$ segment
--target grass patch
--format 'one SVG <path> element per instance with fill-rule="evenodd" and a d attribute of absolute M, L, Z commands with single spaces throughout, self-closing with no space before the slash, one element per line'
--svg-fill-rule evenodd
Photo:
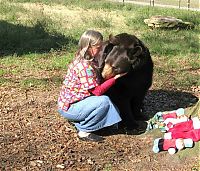
<path fill-rule="evenodd" d="M 65 70 L 67 66 L 71 61 L 74 56 L 74 54 L 69 54 L 66 56 L 54 56 L 52 60 L 51 61 L 51 62 L 48 66 L 48 68 L 53 70 L 56 69 L 61 69 Z M 66 65 L 63 65 L 64 64 Z"/>
<path fill-rule="evenodd" d="M 187 32 L 180 30 L 179 31 L 175 30 L 154 30 L 148 34 L 145 34 L 144 37 L 145 42 L 147 42 L 147 44 L 152 45 L 151 47 L 151 51 L 156 54 L 160 53 L 160 55 L 171 56 L 173 55 L 174 56 L 182 54 L 184 54 L 185 57 L 186 53 L 188 55 L 192 53 L 199 53 L 199 48 L 198 37 L 197 37 L 189 32 Z"/>
<path fill-rule="evenodd" d="M 112 19 L 110 18 L 97 17 L 92 19 L 92 24 L 91 25 L 101 28 L 108 28 L 112 27 Z"/>
<path fill-rule="evenodd" d="M 199 75 L 193 75 L 190 73 L 186 73 L 178 72 L 177 75 L 178 73 L 179 77 L 174 77 L 174 86 L 183 87 L 183 88 L 185 87 L 189 87 L 191 85 L 196 86 L 200 85 Z"/>
<path fill-rule="evenodd" d="M 5 70 L 1 69 L 0 70 L 0 76 L 2 76 L 7 72 Z"/>
<path fill-rule="evenodd" d="M 1 1 L 0 4 L 0 19 L 3 18 L 4 18 L 9 21 L 16 21 L 20 16 L 20 14 L 25 13 L 28 11 L 22 7 L 21 6 L 10 3 L 9 3 L 6 1 Z"/>
<path fill-rule="evenodd" d="M 87 29 L 95 29 L 101 31 L 105 38 L 110 34 L 118 34 L 122 32 L 126 32 L 138 36 L 149 48 L 155 64 L 155 72 L 154 76 L 159 85 L 163 85 L 160 78 L 169 77 L 166 81 L 174 86 L 181 87 L 189 87 L 193 85 L 199 85 L 197 76 L 193 72 L 200 68 L 199 64 L 196 62 L 199 58 L 199 32 L 200 16 L 199 12 L 154 7 L 154 8 L 129 4 L 116 3 L 105 1 L 95 1 L 81 0 L 69 1 L 61 0 L 57 1 L 53 0 L 36 0 L 32 1 L 24 0 L 17 0 L 14 2 L 10 0 L 8 1 L 1 1 L 0 6 L 0 36 L 0 46 L 1 66 L 0 75 L 6 79 L 8 83 L 10 77 L 22 76 L 21 86 L 41 86 L 45 87 L 49 84 L 49 80 L 44 79 L 40 77 L 41 73 L 62 71 L 66 71 L 67 66 L 74 56 L 80 35 Z M 158 29 L 152 30 L 142 21 L 146 18 L 148 18 L 153 15 L 170 15 L 195 24 L 195 28 L 190 30 L 166 30 Z M 180 68 L 190 68 L 190 70 L 179 71 Z M 176 78 L 170 79 L 171 74 Z M 45 75 L 46 79 L 52 77 Z M 59 81 L 54 81 L 60 83 Z"/>
<path fill-rule="evenodd" d="M 172 5 L 178 7 L 179 7 L 179 1 L 177 0 L 155 0 L 154 2 L 155 6 L 156 4 L 167 5 Z M 190 8 L 199 8 L 199 2 L 196 0 L 190 0 Z M 180 7 L 188 7 L 188 0 L 181 0 L 180 3 Z M 133 1 L 146 3 L 150 5 L 150 1 L 144 0 L 135 0 Z M 126 0 L 125 3 L 126 5 Z"/>
<path fill-rule="evenodd" d="M 1 77 L 0 80 L 0 86 L 6 86 L 10 84 L 11 82 L 12 84 L 12 79 L 10 78 L 5 78 Z"/>
<path fill-rule="evenodd" d="M 29 27 L 21 25 L 17 25 L 4 21 L 0 21 L 0 32 L 2 33 L 0 36 L 0 44 L 1 54 L 6 55 L 12 54 L 16 53 L 17 55 L 21 55 L 29 53 L 40 53 L 49 52 L 52 48 L 55 49 L 61 49 L 68 44 L 72 44 L 76 42 L 73 38 L 69 37 L 65 37 L 65 36 L 59 33 L 48 33 L 45 28 L 45 22 L 37 22 L 33 27 Z"/>
<path fill-rule="evenodd" d="M 53 86 L 58 86 L 62 83 L 63 79 L 62 77 L 56 76 L 52 76 L 54 77 L 46 78 L 27 78 L 23 80 L 19 81 L 21 82 L 19 83 L 22 88 L 39 88 L 44 89 L 42 88 L 49 89 Z"/>
<path fill-rule="evenodd" d="M 48 79 L 42 79 L 32 78 L 28 78 L 26 79 L 21 81 L 20 83 L 23 88 L 38 87 L 45 86 L 45 88 L 48 84 Z"/>

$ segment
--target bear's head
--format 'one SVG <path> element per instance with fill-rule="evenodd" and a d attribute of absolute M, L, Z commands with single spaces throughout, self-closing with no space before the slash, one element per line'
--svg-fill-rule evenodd
<path fill-rule="evenodd" d="M 146 47 L 144 45 L 138 38 L 133 35 L 132 35 L 125 33 L 121 33 L 120 35 L 114 36 L 110 35 L 109 38 L 109 42 L 105 48 L 104 51 L 104 66 L 102 72 L 102 76 L 104 79 L 108 79 L 116 75 L 117 74 L 128 72 L 132 69 L 133 69 L 137 68 L 138 64 L 140 66 L 143 64 L 140 62 L 145 60 L 143 58 L 146 56 L 142 54 L 144 53 L 142 52 L 146 51 Z"/>

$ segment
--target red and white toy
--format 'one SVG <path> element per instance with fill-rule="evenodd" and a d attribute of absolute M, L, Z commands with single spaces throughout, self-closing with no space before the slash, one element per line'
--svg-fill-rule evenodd
<path fill-rule="evenodd" d="M 179 150 L 181 150 L 187 147 L 193 147 L 194 143 L 195 142 L 200 141 L 200 121 L 198 117 L 195 117 L 190 119 L 185 115 L 184 114 L 184 110 L 185 109 L 181 108 L 177 110 L 167 113 L 161 113 L 161 115 L 159 115 L 163 120 L 165 127 L 164 127 L 167 133 L 164 134 L 164 138 L 158 138 L 154 140 L 153 150 L 156 154 L 157 153 L 161 151 L 167 151 L 170 153 L 168 154 L 173 154 L 177 152 Z"/>
<path fill-rule="evenodd" d="M 169 154 L 175 154 L 176 152 L 185 148 L 189 148 L 193 147 L 194 144 L 192 139 L 166 139 L 158 138 L 154 140 L 153 151 L 155 153 L 157 153 L 161 151 L 168 151 Z"/>
<path fill-rule="evenodd" d="M 195 117 L 191 119 L 191 120 L 174 125 L 174 127 L 170 129 L 169 130 L 168 132 L 164 134 L 164 138 L 166 139 L 170 139 L 185 138 L 190 138 L 195 142 L 199 141 L 200 139 L 200 121 L 198 117 Z"/>
<path fill-rule="evenodd" d="M 167 131 L 171 128 L 173 128 L 175 124 L 187 121 L 190 119 L 184 114 L 184 109 L 182 108 L 180 108 L 178 109 L 177 110 L 166 113 L 164 113 L 163 112 L 162 117 L 164 121 L 163 122 L 165 126 L 165 130 Z"/>

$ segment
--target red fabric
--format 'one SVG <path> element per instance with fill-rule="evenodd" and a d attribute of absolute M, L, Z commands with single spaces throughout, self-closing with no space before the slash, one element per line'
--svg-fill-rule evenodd
<path fill-rule="evenodd" d="M 164 139 L 163 146 L 163 150 L 168 150 L 170 148 L 176 148 L 176 139 Z"/>
<path fill-rule="evenodd" d="M 174 113 L 163 114 L 162 116 L 165 121 L 167 118 L 177 118 L 177 116 L 176 112 L 172 112 Z"/>
<path fill-rule="evenodd" d="M 190 138 L 195 142 L 199 141 L 200 139 L 200 129 L 193 129 L 191 130 L 190 130 L 186 132 L 176 131 L 172 132 L 171 137 L 172 135 L 172 139 L 182 138 L 185 139 Z"/>
<path fill-rule="evenodd" d="M 116 79 L 112 78 L 108 80 L 107 80 L 100 85 L 99 85 L 94 88 L 90 90 L 91 93 L 97 96 L 99 96 L 105 93 L 111 86 L 115 84 L 115 80 Z"/>
<path fill-rule="evenodd" d="M 173 126 L 173 127 L 168 130 L 170 132 L 175 132 L 173 131 L 177 132 L 176 131 L 180 132 L 178 131 L 183 132 L 189 131 L 193 129 L 194 129 L 193 124 L 193 120 L 189 120 L 189 121 L 178 123 Z"/>
<path fill-rule="evenodd" d="M 166 127 L 169 129 L 173 128 L 174 124 L 172 122 L 168 122 L 170 123 L 167 123 Z"/>

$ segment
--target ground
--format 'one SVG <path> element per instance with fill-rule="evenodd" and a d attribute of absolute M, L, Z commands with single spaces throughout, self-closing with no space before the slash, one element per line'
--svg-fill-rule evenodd
<path fill-rule="evenodd" d="M 156 134 L 150 133 L 143 133 L 135 131 L 123 131 L 125 130 L 101 132 L 105 137 L 105 142 L 101 143 L 91 143 L 80 141 L 77 136 L 76 131 L 73 126 L 57 113 L 56 102 L 60 87 L 54 86 L 45 89 L 33 87 L 26 89 L 13 86 L 2 86 L 0 92 L 1 112 L 0 119 L 0 170 L 20 170 L 25 171 L 34 170 L 80 170 L 84 171 L 111 170 L 131 170 L 153 171 L 161 170 L 165 171 L 170 170 L 177 170 L 181 171 L 192 170 L 198 170 L 198 164 L 199 160 L 196 156 L 192 156 L 181 158 L 178 154 L 170 155 L 166 152 L 161 152 L 157 154 L 152 152 L 152 144 Z M 179 107 L 185 107 L 194 105 L 197 100 L 197 95 L 193 92 L 189 92 L 165 90 L 157 90 L 153 88 L 148 93 L 145 100 L 145 113 L 151 115 L 158 111 L 177 109 Z M 184 149 L 189 151 L 189 149 Z"/>
<path fill-rule="evenodd" d="M 174 155 L 169 155 L 167 151 L 156 154 L 152 152 L 153 142 L 154 138 L 163 136 L 158 130 L 151 132 L 128 131 L 124 130 L 114 131 L 108 130 L 101 132 L 105 137 L 105 142 L 101 143 L 91 143 L 80 141 L 77 136 L 76 131 L 72 125 L 58 114 L 56 105 L 60 87 L 55 80 L 59 80 L 64 75 L 66 71 L 40 65 L 34 69 L 38 58 L 32 63 L 19 57 L 16 64 L 6 64 L 0 65 L 1 73 L 5 79 L 1 79 L 0 94 L 0 171 L 52 171 L 56 170 L 75 171 L 77 170 L 82 171 L 171 171 L 175 170 L 182 171 L 199 171 L 200 162 L 199 155 L 193 155 L 191 151 L 199 151 L 198 145 L 191 149 L 182 150 L 188 155 L 179 156 L 180 152 Z M 101 22 L 107 17 L 112 21 L 112 34 L 120 32 L 120 30 L 133 30 L 122 26 L 126 26 L 126 20 L 128 15 L 114 10 L 102 10 L 79 8 L 73 8 L 66 6 L 56 5 L 52 6 L 39 3 L 17 3 L 28 11 L 23 12 L 20 8 L 14 8 L 16 4 L 9 6 L 2 9 L 1 19 L 4 21 L 7 15 L 9 19 L 8 27 L 16 17 L 16 23 L 32 24 L 38 21 L 54 21 L 51 25 L 58 25 L 58 30 L 63 29 L 67 31 L 76 28 L 82 28 L 84 25 L 82 21 L 89 17 L 90 22 L 85 22 L 93 25 L 93 23 L 98 16 Z M 145 114 L 152 117 L 156 112 L 176 109 L 180 107 L 185 107 L 194 106 L 200 93 L 200 87 L 196 87 L 180 88 L 180 82 L 178 90 L 173 82 L 179 73 L 181 78 L 190 75 L 195 78 L 199 73 L 199 67 L 198 71 L 190 67 L 189 63 L 183 58 L 176 59 L 173 65 L 177 64 L 177 70 L 167 66 L 166 58 L 159 57 L 155 57 L 155 65 L 160 73 L 155 73 L 153 85 L 146 96 L 145 103 Z M 31 80 L 41 83 L 49 83 L 46 87 L 28 84 Z M 40 57 L 38 64 L 49 65 L 48 59 Z M 131 11 L 131 20 L 138 15 Z M 189 57 L 190 62 L 194 60 L 192 53 Z M 19 30 L 18 25 L 10 28 Z M 13 37 L 13 42 L 18 43 Z M 24 32 L 25 26 L 20 33 Z M 14 11 L 9 12 L 13 7 Z M 137 35 L 141 35 L 138 30 Z M 52 58 L 51 53 L 50 56 L 46 58 Z M 105 29 L 102 27 L 100 31 Z M 193 80 L 191 78 L 191 86 Z M 184 54 L 181 51 L 180 55 Z M 179 79 L 184 81 L 184 78 Z"/>

